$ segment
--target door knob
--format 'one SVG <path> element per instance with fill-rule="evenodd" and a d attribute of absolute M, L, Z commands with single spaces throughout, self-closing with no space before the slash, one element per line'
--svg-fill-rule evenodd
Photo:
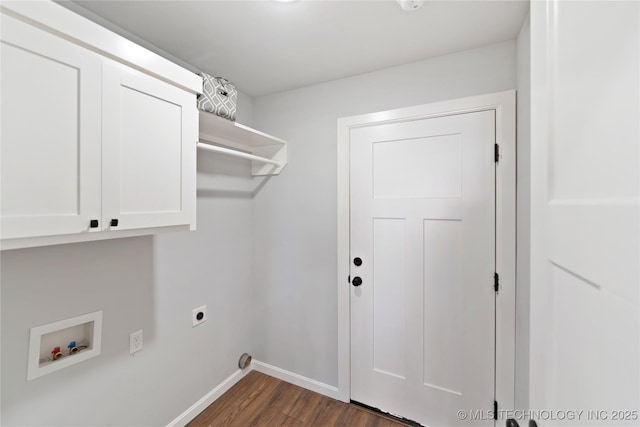
<path fill-rule="evenodd" d="M 357 277 L 354 277 L 352 281 L 352 285 L 356 287 L 360 286 L 362 283 L 362 279 L 360 277 L 356 276 Z"/>
<path fill-rule="evenodd" d="M 358 257 L 355 257 L 353 261 L 354 265 L 359 266 L 363 265 L 362 264 L 362 259 Z"/>

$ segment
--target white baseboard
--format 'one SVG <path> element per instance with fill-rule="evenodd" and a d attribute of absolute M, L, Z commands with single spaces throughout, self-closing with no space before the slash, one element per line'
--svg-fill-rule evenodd
<path fill-rule="evenodd" d="M 251 364 L 252 369 L 270 376 L 277 378 L 281 380 L 304 388 L 324 395 L 334 399 L 340 400 L 338 388 L 303 376 L 259 361 L 253 360 Z"/>
<path fill-rule="evenodd" d="M 221 383 L 203 397 L 197 402 L 181 414 L 167 425 L 167 427 L 184 427 L 199 414 L 221 396 L 252 370 L 250 369 L 242 370 L 238 369 Z"/>
<path fill-rule="evenodd" d="M 193 405 L 168 424 L 167 427 L 184 427 L 199 414 L 232 387 L 250 372 L 254 370 L 284 381 L 301 387 L 324 395 L 334 399 L 340 400 L 338 388 L 268 364 L 254 359 L 251 363 L 250 367 L 244 370 L 237 370 Z"/>

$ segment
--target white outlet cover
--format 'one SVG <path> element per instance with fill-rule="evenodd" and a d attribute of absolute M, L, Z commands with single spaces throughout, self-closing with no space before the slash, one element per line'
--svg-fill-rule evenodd
<path fill-rule="evenodd" d="M 130 334 L 130 354 L 134 354 L 134 353 L 139 351 L 142 350 L 143 346 L 143 330 L 139 330 Z"/>
<path fill-rule="evenodd" d="M 206 305 L 203 305 L 203 306 L 196 308 L 192 310 L 192 327 L 198 326 L 199 325 L 203 323 L 207 320 Z M 198 313 L 203 313 L 203 315 L 202 319 L 198 320 L 197 315 L 198 317 Z"/>

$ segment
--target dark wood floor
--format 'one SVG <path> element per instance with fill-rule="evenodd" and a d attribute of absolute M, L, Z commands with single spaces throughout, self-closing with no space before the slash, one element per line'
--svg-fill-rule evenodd
<path fill-rule="evenodd" d="M 324 427 L 337 426 L 360 427 L 404 427 L 404 424 L 351 404 L 347 404 L 279 380 L 256 371 L 252 371 L 193 420 L 187 427 L 216 427 L 220 426 L 253 427 L 267 426 L 271 427 L 286 426 L 296 427 L 303 426 L 313 426 Z"/>

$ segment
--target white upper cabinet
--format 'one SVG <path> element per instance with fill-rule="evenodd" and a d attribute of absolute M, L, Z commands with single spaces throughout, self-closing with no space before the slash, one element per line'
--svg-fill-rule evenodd
<path fill-rule="evenodd" d="M 112 63 L 104 67 L 103 114 L 103 217 L 107 227 L 120 230 L 176 225 L 189 225 L 192 221 L 195 196 L 195 181 L 191 175 L 195 170 L 196 155 L 195 144 L 198 138 L 198 124 L 193 95 L 167 83 L 154 79 L 123 65 Z"/>
<path fill-rule="evenodd" d="M 101 135 L 101 65 L 99 57 L 72 43 L 3 14 L 1 24 L 1 145 L 1 231 L 3 240 L 24 237 L 59 235 L 89 231 L 91 219 L 100 219 L 101 203 L 100 177 Z"/>
<path fill-rule="evenodd" d="M 201 89 L 201 79 L 194 74 L 53 3 L 47 2 L 3 2 L 1 9 L 1 112 L 0 169 L 1 195 L 0 204 L 2 249 L 7 249 L 147 234 L 168 230 L 187 230 L 195 227 L 196 180 L 196 145 L 198 138 L 198 116 L 195 96 Z"/>

